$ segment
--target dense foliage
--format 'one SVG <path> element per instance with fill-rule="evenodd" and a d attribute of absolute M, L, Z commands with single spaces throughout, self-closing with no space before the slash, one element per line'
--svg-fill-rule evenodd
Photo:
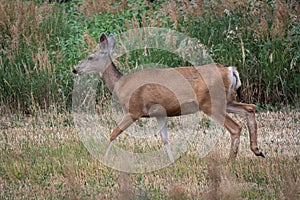
<path fill-rule="evenodd" d="M 92 51 L 101 32 L 112 33 L 119 33 L 132 28 L 150 26 L 170 28 L 184 33 L 191 37 L 197 38 L 206 45 L 215 61 L 237 66 L 242 74 L 244 101 L 256 103 L 262 105 L 274 105 L 295 104 L 299 101 L 300 69 L 300 4 L 295 0 L 283 1 L 243 1 L 237 2 L 221 0 L 215 1 L 161 1 L 155 1 L 151 3 L 142 0 L 130 1 L 77 0 L 58 3 L 38 0 L 32 1 L 11 1 L 1 0 L 0 11 L 0 94 L 1 112 L 12 111 L 33 112 L 37 109 L 50 109 L 54 107 L 64 110 L 69 110 L 71 106 L 73 81 L 72 68 L 79 60 Z M 128 67 L 120 68 L 125 73 L 138 62 L 150 62 L 158 58 L 162 62 L 168 63 L 173 67 L 179 66 L 183 62 L 177 59 L 170 61 L 170 57 L 167 52 L 159 52 L 154 50 L 150 57 L 141 60 L 142 52 L 135 52 L 127 58 Z"/>

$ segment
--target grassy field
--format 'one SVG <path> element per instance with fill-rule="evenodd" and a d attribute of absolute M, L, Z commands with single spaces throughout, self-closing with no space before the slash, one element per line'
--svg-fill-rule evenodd
<path fill-rule="evenodd" d="M 206 1 L 201 0 L 187 1 L 169 1 L 161 0 L 151 4 L 143 0 L 118 1 L 88 0 L 73 0 L 66 3 L 52 3 L 40 0 L 0 0 L 0 199 L 300 199 L 300 113 L 299 109 L 300 59 L 300 3 L 295 0 L 240 1 L 232 0 Z M 101 32 L 119 34 L 129 30 L 144 27 L 159 27 L 177 31 L 196 39 L 206 46 L 211 57 L 217 62 L 238 66 L 243 84 L 243 101 L 257 104 L 259 112 L 257 116 L 259 144 L 266 155 L 266 159 L 254 157 L 250 149 L 246 125 L 242 131 L 240 150 L 237 160 L 231 163 L 227 162 L 230 141 L 228 133 L 224 131 L 217 141 L 216 147 L 205 157 L 199 157 L 199 146 L 193 145 L 177 159 L 175 163 L 162 169 L 151 172 L 131 174 L 114 170 L 106 166 L 91 155 L 80 138 L 72 113 L 72 97 L 74 81 L 72 70 L 75 65 L 95 48 Z M 155 63 L 176 67 L 182 65 L 183 60 L 167 52 L 148 48 L 147 55 L 143 57 L 144 50 L 134 51 L 119 58 L 116 63 L 118 68 L 126 74 L 138 66 Z M 99 82 L 97 102 L 100 107 L 101 116 L 109 116 L 109 109 L 102 109 L 111 97 L 103 84 Z M 116 143 L 123 147 L 133 145 L 140 151 L 145 151 L 143 143 L 133 144 L 130 136 L 122 134 Z M 201 138 L 211 123 L 206 117 L 199 120 L 199 136 L 195 137 L 194 145 L 204 141 Z M 157 138 L 147 149 L 161 147 Z M 177 132 L 175 123 L 171 123 L 173 133 Z M 243 125 L 245 120 L 232 116 Z M 110 130 L 114 124 L 108 122 L 107 127 Z M 142 128 L 145 122 L 138 122 Z M 190 127 L 187 132 L 196 131 Z"/>
<path fill-rule="evenodd" d="M 227 159 L 229 146 L 229 134 L 225 133 L 218 141 L 217 145 L 209 155 L 200 159 L 197 153 L 197 149 L 188 149 L 175 163 L 157 171 L 139 174 L 132 174 L 116 171 L 104 165 L 88 152 L 79 138 L 72 120 L 72 115 L 66 115 L 58 114 L 55 110 L 51 113 L 42 113 L 35 117 L 20 117 L 14 116 L 1 118 L 0 147 L 0 199 L 55 199 L 59 198 L 70 199 L 300 199 L 300 162 L 299 151 L 300 147 L 299 118 L 300 114 L 299 110 L 285 109 L 277 112 L 261 111 L 257 116 L 259 127 L 259 142 L 266 155 L 266 159 L 254 157 L 250 150 L 247 129 L 243 130 L 241 138 L 241 148 L 236 162 L 228 163 Z M 239 119 L 239 123 L 244 123 L 244 120 Z M 203 134 L 200 129 L 199 138 Z"/>

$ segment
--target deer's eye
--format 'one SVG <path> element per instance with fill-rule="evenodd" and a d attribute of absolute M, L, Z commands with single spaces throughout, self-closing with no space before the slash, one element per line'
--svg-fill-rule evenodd
<path fill-rule="evenodd" d="M 93 60 L 93 57 L 91 56 L 89 57 L 88 58 L 89 61 Z"/>

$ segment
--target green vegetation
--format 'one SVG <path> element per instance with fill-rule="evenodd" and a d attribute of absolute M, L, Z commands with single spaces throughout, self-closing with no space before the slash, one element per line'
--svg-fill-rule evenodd
<path fill-rule="evenodd" d="M 0 164 L 0 199 L 198 199 L 300 199 L 299 142 L 299 109 L 300 61 L 300 4 L 297 0 L 278 1 L 248 1 L 222 0 L 210 1 L 194 0 L 192 4 L 187 1 L 156 1 L 151 4 L 143 0 L 116 1 L 92 0 L 72 0 L 65 3 L 51 3 L 41 0 L 0 0 Z M 243 84 L 243 101 L 254 103 L 269 111 L 258 113 L 259 142 L 267 157 L 263 160 L 252 156 L 248 145 L 249 141 L 245 126 L 243 131 L 244 141 L 241 141 L 241 150 L 236 162 L 227 165 L 227 150 L 230 142 L 228 138 L 221 138 L 219 146 L 205 159 L 198 159 L 197 149 L 188 151 L 172 165 L 161 170 L 145 174 L 128 174 L 115 171 L 105 166 L 89 154 L 77 135 L 71 114 L 73 81 L 74 77 L 71 71 L 78 62 L 95 49 L 99 36 L 102 32 L 116 34 L 140 27 L 161 27 L 179 31 L 193 38 L 199 39 L 207 48 L 214 60 L 221 63 L 238 66 Z M 124 74 L 139 65 L 149 63 L 167 64 L 172 67 L 188 64 L 168 52 L 149 48 L 148 56 L 144 56 L 144 51 L 135 51 L 121 57 L 116 64 Z M 104 85 L 100 84 L 98 103 L 102 106 L 110 97 Z M 111 112 L 109 108 L 99 112 Z"/>
<path fill-rule="evenodd" d="M 291 104 L 295 105 L 299 100 L 299 90 L 300 78 L 299 74 L 300 46 L 300 36 L 299 3 L 292 1 L 285 2 L 277 1 L 245 1 L 238 3 L 223 0 L 208 2 L 196 1 L 192 4 L 184 4 L 180 1 L 175 1 L 171 3 L 161 1 L 157 3 L 149 4 L 142 0 L 121 2 L 115 1 L 87 0 L 56 4 L 42 3 L 44 1 L 8 1 L 2 0 L 0 8 L 1 12 L 0 30 L 1 34 L 0 51 L 1 56 L 0 65 L 0 94 L 1 110 L 6 111 L 32 113 L 38 108 L 47 109 L 54 106 L 64 110 L 70 110 L 73 79 L 71 72 L 72 67 L 93 49 L 101 32 L 112 33 L 116 34 L 132 28 L 150 26 L 174 29 L 199 40 L 206 45 L 215 61 L 232 65 L 238 66 L 242 75 L 244 100 L 262 105 L 273 105 L 277 106 Z M 159 56 L 155 53 L 150 58 L 158 58 L 173 67 L 180 66 L 181 62 L 167 60 L 171 57 L 163 53 Z M 132 54 L 129 59 L 128 66 L 123 70 L 124 72 L 143 60 L 139 59 L 140 54 Z"/>

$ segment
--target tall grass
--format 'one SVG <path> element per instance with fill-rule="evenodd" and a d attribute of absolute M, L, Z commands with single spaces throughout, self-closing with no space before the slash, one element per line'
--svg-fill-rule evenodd
<path fill-rule="evenodd" d="M 1 1 L 0 10 L 1 19 L 0 28 L 1 35 L 0 44 L 1 42 L 0 51 L 1 56 L 0 69 L 0 100 L 1 104 L 7 106 L 9 110 L 24 110 L 31 113 L 35 106 L 45 108 L 49 107 L 60 99 L 57 90 L 59 84 L 54 77 L 55 65 L 59 62 L 61 52 L 56 48 L 56 44 L 60 38 L 64 37 L 68 33 L 68 29 L 66 25 L 66 17 L 58 6 L 50 4 L 45 4 L 39 5 L 33 2 L 13 1 L 5 1 Z"/>
<path fill-rule="evenodd" d="M 182 20 L 180 29 L 186 32 L 192 36 L 198 38 L 211 49 L 214 60 L 220 62 L 238 66 L 242 76 L 244 99 L 249 102 L 259 102 L 262 104 L 271 104 L 275 105 L 299 102 L 299 95 L 300 73 L 299 55 L 300 49 L 300 7 L 298 1 L 269 1 L 265 2 L 261 1 L 242 1 L 238 2 L 221 0 L 208 2 L 200 1 L 195 1 L 193 5 L 177 5 L 182 7 L 183 12 L 177 16 L 177 21 Z"/>
<path fill-rule="evenodd" d="M 150 26 L 163 27 L 177 30 L 198 39 L 207 46 L 211 55 L 215 61 L 240 67 L 243 86 L 243 97 L 244 101 L 260 104 L 280 105 L 285 104 L 297 104 L 299 100 L 300 69 L 299 65 L 300 53 L 300 7 L 298 1 L 239 1 L 206 1 L 196 0 L 191 2 L 187 1 L 158 1 L 151 4 L 146 1 L 121 1 L 85 0 L 69 1 L 63 4 L 49 3 L 41 1 L 9 1 L 1 0 L 0 11 L 0 95 L 1 111 L 18 111 L 31 113 L 36 109 L 48 109 L 54 106 L 58 106 L 64 109 L 70 110 L 73 81 L 71 69 L 75 64 L 94 48 L 89 47 L 95 43 L 87 38 L 97 41 L 101 32 L 112 33 L 119 33 L 129 29 Z M 141 58 L 141 53 L 133 52 L 130 56 L 129 63 L 120 63 L 120 67 L 125 64 L 124 73 L 131 68 L 144 62 L 159 60 L 163 63 L 171 63 L 172 68 L 183 64 L 162 51 L 150 50 L 149 58 Z M 120 62 L 124 62 L 121 57 Z"/>

